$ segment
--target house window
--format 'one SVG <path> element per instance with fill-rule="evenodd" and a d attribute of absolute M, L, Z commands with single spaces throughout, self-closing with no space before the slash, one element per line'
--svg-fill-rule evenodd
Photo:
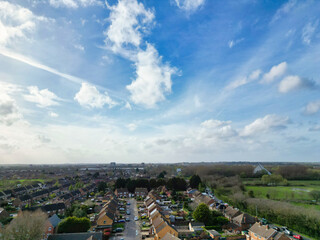
<path fill-rule="evenodd" d="M 104 224 L 106 224 L 106 221 L 104 221 Z"/>
<path fill-rule="evenodd" d="M 49 226 L 48 231 L 51 231 L 53 229 L 50 227 Z"/>

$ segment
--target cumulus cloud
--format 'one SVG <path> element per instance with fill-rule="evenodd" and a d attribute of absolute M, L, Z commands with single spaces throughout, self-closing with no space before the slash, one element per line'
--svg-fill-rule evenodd
<path fill-rule="evenodd" d="M 132 110 L 132 107 L 130 103 L 128 102 L 126 102 L 125 107 L 126 109 L 131 110 Z"/>
<path fill-rule="evenodd" d="M 47 18 L 39 16 L 34 15 L 30 10 L 19 5 L 11 3 L 4 1 L 0 1 L 0 46 L 6 46 L 11 44 L 17 39 L 25 38 L 28 33 L 34 31 L 37 22 L 42 21 L 48 20 Z"/>
<path fill-rule="evenodd" d="M 278 130 L 286 128 L 288 123 L 289 123 L 289 118 L 287 117 L 283 117 L 275 115 L 266 115 L 265 117 L 256 119 L 255 121 L 250 124 L 245 126 L 241 133 L 241 136 L 251 136 L 255 135 L 259 133 L 267 132 L 271 130 Z"/>
<path fill-rule="evenodd" d="M 261 81 L 261 83 L 269 83 L 273 82 L 276 78 L 280 77 L 285 74 L 285 73 L 287 69 L 287 63 L 285 62 L 283 62 L 279 64 L 272 67 L 268 73 L 265 73 Z"/>
<path fill-rule="evenodd" d="M 310 22 L 306 24 L 302 30 L 301 38 L 303 43 L 309 45 L 317 27 L 318 27 L 319 22 L 318 20 L 313 23 Z"/>
<path fill-rule="evenodd" d="M 313 114 L 317 113 L 320 109 L 320 100 L 316 100 L 318 101 L 315 101 L 308 103 L 306 107 L 305 108 L 305 113 L 309 114 Z"/>
<path fill-rule="evenodd" d="M 175 0 L 177 6 L 181 9 L 189 13 L 195 12 L 198 8 L 199 9 L 203 4 L 204 6 L 205 0 Z"/>
<path fill-rule="evenodd" d="M 25 100 L 29 101 L 30 102 L 36 103 L 38 107 L 44 108 L 52 106 L 58 105 L 60 104 L 56 101 L 60 100 L 55 94 L 47 89 L 45 89 L 39 90 L 37 86 L 31 86 L 29 87 L 28 88 L 29 93 L 28 95 L 24 95 Z"/>
<path fill-rule="evenodd" d="M 230 83 L 226 88 L 229 89 L 234 89 L 247 84 L 258 79 L 259 78 L 261 74 L 261 70 L 260 69 L 256 69 L 258 70 L 253 71 L 250 75 L 236 80 Z"/>
<path fill-rule="evenodd" d="M 301 78 L 302 77 L 296 76 L 287 76 L 280 82 L 278 88 L 279 92 L 284 93 L 303 88 L 311 88 L 315 87 L 315 83 L 310 80 Z"/>
<path fill-rule="evenodd" d="M 8 126 L 12 125 L 15 122 L 21 119 L 22 116 L 21 115 L 19 111 L 15 100 L 7 93 L 10 93 L 5 90 L 9 88 L 0 88 L 0 123 L 2 123 Z M 2 85 L 1 83 L 0 86 Z"/>
<path fill-rule="evenodd" d="M 106 46 L 115 53 L 120 54 L 132 59 L 139 47 L 142 41 L 143 36 L 148 32 L 148 26 L 153 22 L 154 16 L 153 11 L 149 9 L 145 9 L 144 5 L 136 0 L 119 0 L 117 5 L 111 6 L 107 5 L 111 12 L 109 17 L 110 25 L 104 33 L 106 37 L 105 42 Z"/>
<path fill-rule="evenodd" d="M 107 92 L 106 91 L 103 95 L 98 91 L 96 87 L 88 83 L 82 83 L 81 87 L 78 93 L 77 92 L 74 98 L 81 106 L 92 108 L 101 108 L 106 104 L 111 108 L 116 105 L 118 104 L 110 98 Z"/>
<path fill-rule="evenodd" d="M 148 108 L 155 107 L 156 103 L 165 100 L 165 93 L 170 93 L 172 84 L 171 77 L 172 74 L 176 73 L 176 69 L 169 66 L 169 64 L 165 64 L 161 63 L 161 57 L 159 57 L 156 49 L 149 43 L 145 51 L 139 51 L 137 56 L 136 67 L 136 72 L 137 76 L 135 80 L 129 85 L 127 87 L 131 94 L 131 100 L 136 104 L 141 104 Z"/>
<path fill-rule="evenodd" d="M 49 0 L 50 5 L 56 8 L 63 7 L 67 8 L 71 8 L 75 9 L 79 7 L 85 7 L 97 5 L 102 5 L 102 2 L 98 0 Z"/>
<path fill-rule="evenodd" d="M 201 123 L 202 130 L 201 128 L 200 132 L 201 138 L 213 138 L 217 139 L 226 138 L 230 138 L 236 136 L 237 136 L 237 131 L 234 130 L 231 125 L 231 121 L 222 121 L 214 119 L 210 119 Z"/>
<path fill-rule="evenodd" d="M 153 11 L 144 7 L 144 5 L 136 0 L 119 0 L 118 4 L 111 6 L 107 5 L 111 12 L 109 17 L 110 25 L 104 33 L 106 37 L 105 41 L 106 47 L 113 52 L 122 56 L 134 62 L 136 69 L 136 79 L 133 80 L 132 83 L 126 86 L 131 94 L 130 98 L 133 103 L 142 105 L 148 108 L 154 108 L 158 102 L 165 100 L 165 94 L 171 93 L 171 84 L 172 86 L 171 76 L 177 72 L 176 68 L 170 67 L 169 63 L 163 63 L 162 58 L 154 46 L 148 42 L 142 43 L 144 35 L 148 32 L 149 28 L 152 24 L 154 19 L 154 15 Z"/>

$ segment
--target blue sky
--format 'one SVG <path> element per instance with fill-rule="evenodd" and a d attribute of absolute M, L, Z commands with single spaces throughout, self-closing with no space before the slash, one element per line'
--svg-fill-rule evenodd
<path fill-rule="evenodd" d="M 125 163 L 140 162 L 223 161 L 319 161 L 320 127 L 320 28 L 319 21 L 320 1 L 261 1 L 249 0 L 237 1 L 191 0 L 41 0 L 0 0 L 0 151 L 2 164 L 27 163 L 104 163 L 112 161 Z"/>

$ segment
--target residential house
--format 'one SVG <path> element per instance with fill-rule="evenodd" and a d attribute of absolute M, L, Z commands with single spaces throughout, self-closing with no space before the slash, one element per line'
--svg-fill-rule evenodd
<path fill-rule="evenodd" d="M 0 220 L 3 219 L 10 217 L 10 215 L 4 208 L 0 208 Z"/>
<path fill-rule="evenodd" d="M 143 197 L 143 198 L 147 196 L 148 194 L 148 189 L 146 188 L 136 188 L 135 191 L 135 196 L 139 197 Z"/>
<path fill-rule="evenodd" d="M 120 198 L 124 198 L 122 197 L 126 198 L 129 197 L 129 192 L 127 188 L 119 188 L 115 190 L 115 195 Z"/>
<path fill-rule="evenodd" d="M 199 222 L 191 222 L 190 221 L 189 226 L 190 231 L 197 232 L 201 232 L 205 229 L 202 228 L 205 226 L 203 223 Z"/>
<path fill-rule="evenodd" d="M 276 231 L 276 230 L 269 227 L 269 225 L 262 225 L 262 224 L 257 222 L 250 228 L 247 235 L 246 236 L 246 240 L 288 240 L 292 239 L 290 238 L 283 233 L 281 232 Z"/>
<path fill-rule="evenodd" d="M 48 238 L 48 240 L 103 240 L 103 233 L 101 232 L 96 232 L 94 233 L 90 232 L 87 232 L 83 233 L 70 233 L 58 234 L 50 235 Z"/>
<path fill-rule="evenodd" d="M 156 229 L 155 227 L 154 234 L 154 238 L 155 240 L 159 240 L 163 239 L 166 234 L 168 233 L 176 237 L 178 237 L 178 231 L 170 224 L 166 221 L 164 221 L 162 225 L 161 223 Z"/>
<path fill-rule="evenodd" d="M 235 217 L 241 214 L 241 211 L 239 209 L 231 207 L 232 206 L 228 206 L 225 210 L 224 208 L 224 213 L 223 211 L 224 216 L 230 220 Z"/>
<path fill-rule="evenodd" d="M 214 230 L 207 230 L 207 232 L 208 232 L 210 237 L 214 240 L 219 240 L 221 236 L 221 235 L 218 231 Z"/>
<path fill-rule="evenodd" d="M 165 233 L 167 234 L 161 239 L 164 240 L 179 240 L 181 239 L 169 233 Z"/>
<path fill-rule="evenodd" d="M 58 225 L 61 221 L 61 219 L 55 214 L 49 218 L 48 219 L 46 223 L 45 232 L 43 238 L 44 240 L 48 239 L 49 235 L 50 235 L 54 234 Z"/>

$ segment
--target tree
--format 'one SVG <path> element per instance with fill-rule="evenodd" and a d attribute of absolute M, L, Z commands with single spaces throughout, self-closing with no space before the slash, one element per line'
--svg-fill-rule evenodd
<path fill-rule="evenodd" d="M 316 203 L 319 201 L 320 197 L 320 191 L 316 190 L 314 190 L 310 192 L 310 196 L 316 201 Z"/>
<path fill-rule="evenodd" d="M 190 183 L 191 188 L 198 188 L 198 187 L 201 182 L 201 178 L 197 175 L 193 175 L 190 179 L 189 183 Z"/>
<path fill-rule="evenodd" d="M 107 186 L 108 185 L 104 182 L 99 182 L 98 187 L 98 192 L 105 192 L 105 190 Z"/>
<path fill-rule="evenodd" d="M 38 211 L 32 212 L 25 211 L 19 213 L 17 218 L 13 219 L 7 227 L 3 230 L 2 235 L 0 239 L 5 240 L 17 240 L 15 239 L 24 240 L 38 240 L 42 239 L 45 228 L 46 221 L 47 219 L 47 215 L 41 211 L 39 209 Z"/>
<path fill-rule="evenodd" d="M 83 232 L 87 232 L 91 225 L 90 221 L 88 218 L 84 217 L 80 218 L 74 217 L 68 217 L 60 222 L 58 226 L 58 233 L 68 233 Z"/>
<path fill-rule="evenodd" d="M 78 218 L 84 217 L 88 216 L 87 215 L 86 211 L 80 208 L 76 208 L 73 212 L 72 215 Z"/>
<path fill-rule="evenodd" d="M 251 189 L 248 193 L 248 194 L 250 198 L 254 198 L 254 193 Z"/>
<path fill-rule="evenodd" d="M 206 204 L 202 203 L 201 204 L 200 203 L 196 209 L 193 214 L 193 218 L 197 221 L 202 222 L 205 224 L 209 223 L 211 212 L 209 208 Z"/>

